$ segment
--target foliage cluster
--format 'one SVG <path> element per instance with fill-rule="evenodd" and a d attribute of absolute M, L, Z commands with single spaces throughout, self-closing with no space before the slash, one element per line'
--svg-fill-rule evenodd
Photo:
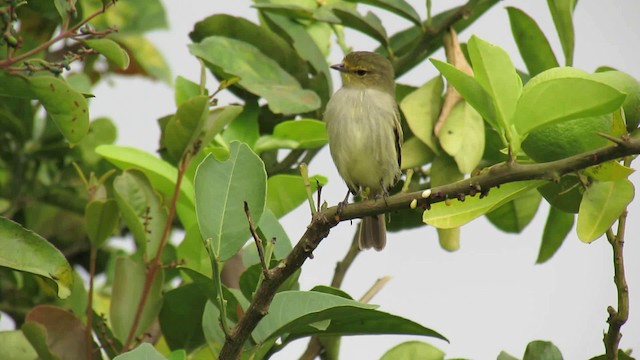
<path fill-rule="evenodd" d="M 319 285 L 307 292 L 298 289 L 301 266 L 337 221 L 395 210 L 389 229 L 395 232 L 428 224 L 437 228 L 442 248 L 452 251 L 459 247 L 459 227 L 483 215 L 502 231 L 519 233 L 529 224 L 543 199 L 551 205 L 538 257 L 540 264 L 551 258 L 575 224 L 579 239 L 589 243 L 605 235 L 614 248 L 618 309 L 611 308 L 603 358 L 631 358 L 618 348 L 620 329 L 629 314 L 622 253 L 626 208 L 634 196 L 630 164 L 640 147 L 636 129 L 640 120 L 640 83 L 628 74 L 604 66 L 592 74 L 572 67 L 575 34 L 571 20 L 576 0 L 548 0 L 563 52 L 563 67 L 534 20 L 518 8 L 507 8 L 513 34 L 527 69 L 516 69 L 506 51 L 474 35 L 466 44 L 459 44 L 456 35 L 493 7 L 498 0 L 474 0 L 440 14 L 420 14 L 403 0 L 255 1 L 260 23 L 224 14 L 210 15 L 194 25 L 189 52 L 201 61 L 203 76 L 199 83 L 179 76 L 174 80 L 176 112 L 158 120 L 161 131 L 159 157 L 135 148 L 114 145 L 117 130 L 110 118 L 90 118 L 91 88 L 111 74 L 146 77 L 170 83 L 170 69 L 145 34 L 168 26 L 160 0 L 135 1 L 83 0 L 0 0 L 2 33 L 0 57 L 0 310 L 15 321 L 18 329 L 0 332 L 3 355 L 13 359 L 140 359 L 260 359 L 270 357 L 297 338 L 313 337 L 305 357 L 337 358 L 340 336 L 364 334 L 409 334 L 447 340 L 435 330 L 378 309 L 339 290 L 341 279 L 357 251 L 352 248 L 338 268 L 332 287 Z M 430 60 L 441 74 L 418 87 L 398 84 L 397 99 L 402 111 L 405 137 L 402 167 L 407 173 L 386 203 L 363 202 L 346 208 L 341 218 L 312 194 L 327 182 L 323 175 L 308 176 L 305 167 L 328 141 L 321 114 L 334 88 L 326 59 L 334 41 L 347 53 L 344 31 L 359 31 L 379 42 L 378 51 L 391 59 L 397 77 L 409 71 L 444 46 L 448 61 Z M 308 200 L 312 215 L 309 231 L 294 246 L 277 220 Z M 445 354 L 430 344 L 411 340 L 390 350 L 382 359 L 444 359 Z M 358 2 L 396 15 L 409 23 L 407 28 L 390 36 L 374 11 L 361 14 Z M 563 358 L 552 343 L 533 340 L 526 349 L 523 359 Z M 116 248 L 109 239 L 126 233 L 131 239 L 133 252 Z M 240 99 L 240 104 L 219 106 L 215 95 L 228 90 Z M 175 246 L 167 240 L 175 229 L 184 229 L 184 238 Z M 220 82 L 213 91 L 203 79 L 209 70 Z M 79 275 L 78 267 L 86 268 L 88 281 Z M 497 359 L 515 359 L 504 352 Z"/>

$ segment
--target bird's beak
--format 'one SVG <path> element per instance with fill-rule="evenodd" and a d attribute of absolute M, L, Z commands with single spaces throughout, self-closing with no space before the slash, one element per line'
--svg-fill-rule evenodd
<path fill-rule="evenodd" d="M 348 72 L 348 70 L 343 63 L 338 64 L 332 65 L 331 64 L 330 68 L 337 70 L 341 72 Z"/>

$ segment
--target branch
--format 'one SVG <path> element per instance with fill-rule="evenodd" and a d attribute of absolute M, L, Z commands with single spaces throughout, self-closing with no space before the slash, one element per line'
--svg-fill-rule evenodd
<path fill-rule="evenodd" d="M 621 337 L 621 327 L 625 324 L 628 319 L 629 311 L 629 294 L 625 274 L 623 254 L 624 239 L 627 215 L 627 210 L 625 209 L 618 220 L 617 234 L 615 236 L 610 228 L 606 233 L 607 238 L 613 249 L 614 277 L 614 281 L 617 290 L 618 306 L 617 312 L 612 306 L 607 307 L 609 328 L 603 339 L 605 346 L 607 360 L 618 360 L 618 354 L 619 344 Z M 629 165 L 630 161 L 626 160 L 624 165 Z"/>
<path fill-rule="evenodd" d="M 376 280 L 376 281 L 371 287 L 359 300 L 359 302 L 364 303 L 368 303 L 391 279 L 391 277 L 389 276 L 385 276 L 383 277 Z"/>
<path fill-rule="evenodd" d="M 626 137 L 624 143 L 573 156 L 569 158 L 547 163 L 524 165 L 516 163 L 495 165 L 480 175 L 451 184 L 433 188 L 430 198 L 422 198 L 422 192 L 402 193 L 389 197 L 384 201 L 369 200 L 346 206 L 339 217 L 335 206 L 316 213 L 303 236 L 285 259 L 277 266 L 269 270 L 269 278 L 264 280 L 257 290 L 251 303 L 237 325 L 231 330 L 221 351 L 219 360 L 234 360 L 239 358 L 242 347 L 259 322 L 268 312 L 269 306 L 279 286 L 302 266 L 319 244 L 339 222 L 393 211 L 410 207 L 411 202 L 415 200 L 421 205 L 426 206 L 430 204 L 456 198 L 461 194 L 469 194 L 479 188 L 485 192 L 492 187 L 511 182 L 536 179 L 553 180 L 559 176 L 605 162 L 626 156 L 640 153 L 640 140 Z"/>
<path fill-rule="evenodd" d="M 115 4 L 115 1 L 104 4 L 105 5 L 98 10 L 91 14 L 68 30 L 62 31 L 55 37 L 43 43 L 28 51 L 17 56 L 8 58 L 4 60 L 0 61 L 0 68 L 6 68 L 41 51 L 48 49 L 52 45 L 61 40 L 73 37 L 80 28 L 99 15 L 105 12 L 107 8 Z"/>
<path fill-rule="evenodd" d="M 247 202 L 248 201 L 244 201 L 244 209 L 248 222 L 250 231 L 255 243 L 259 257 L 262 268 L 263 274 L 266 280 L 269 275 L 268 270 L 268 266 L 265 261 L 265 258 L 263 248 L 263 242 L 256 230 L 254 222 L 251 216 L 249 206 Z"/>

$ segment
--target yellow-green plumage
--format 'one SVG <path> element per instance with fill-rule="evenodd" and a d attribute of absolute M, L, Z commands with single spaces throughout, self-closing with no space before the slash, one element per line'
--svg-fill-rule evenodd
<path fill-rule="evenodd" d="M 334 94 L 327 105 L 324 116 L 328 131 L 331 154 L 339 173 L 353 194 L 364 191 L 370 196 L 378 197 L 386 195 L 387 189 L 396 182 L 400 174 L 400 150 L 403 138 L 398 109 L 395 99 L 395 88 L 393 67 L 387 59 L 376 53 L 362 51 L 349 53 L 340 64 L 331 67 L 341 72 L 343 87 Z M 364 218 L 359 237 L 360 247 L 380 250 L 386 245 L 386 235 L 384 215 Z"/>

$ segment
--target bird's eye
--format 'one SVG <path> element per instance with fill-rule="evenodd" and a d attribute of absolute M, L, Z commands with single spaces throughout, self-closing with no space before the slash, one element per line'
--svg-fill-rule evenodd
<path fill-rule="evenodd" d="M 363 69 L 359 69 L 355 71 L 356 75 L 357 75 L 361 77 L 367 74 L 369 72 Z"/>

